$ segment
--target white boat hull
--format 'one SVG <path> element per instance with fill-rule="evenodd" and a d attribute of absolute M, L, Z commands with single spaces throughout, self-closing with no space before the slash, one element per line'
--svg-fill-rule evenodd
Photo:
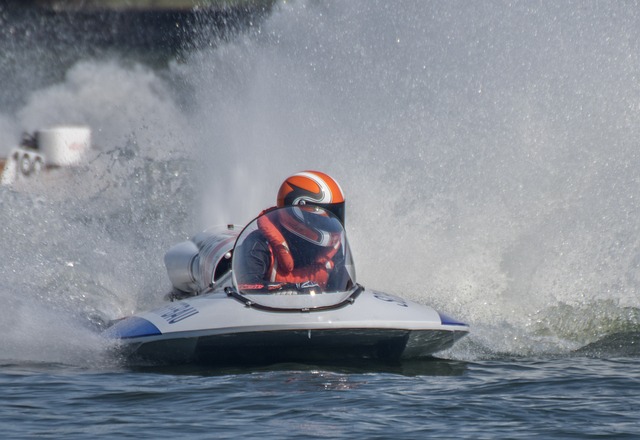
<path fill-rule="evenodd" d="M 171 303 L 160 309 L 135 315 L 118 322 L 107 330 L 106 335 L 119 340 L 119 347 L 128 359 L 165 363 L 204 363 L 211 364 L 295 362 L 331 360 L 335 361 L 357 359 L 399 360 L 424 358 L 451 347 L 456 341 L 468 333 L 468 326 L 441 315 L 430 307 L 377 291 L 362 290 L 355 300 L 340 307 L 313 311 L 283 311 L 263 310 L 246 304 L 222 292 L 210 293 Z"/>

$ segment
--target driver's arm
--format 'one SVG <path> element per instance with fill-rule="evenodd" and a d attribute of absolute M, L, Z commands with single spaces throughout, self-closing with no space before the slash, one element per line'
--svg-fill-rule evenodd
<path fill-rule="evenodd" d="M 254 284 L 263 283 L 269 279 L 268 272 L 270 267 L 271 257 L 270 251 L 267 243 L 258 233 L 256 236 L 247 238 L 240 247 L 240 253 L 238 261 L 242 262 L 244 269 L 236 272 L 241 279 L 238 281 L 243 284 Z"/>

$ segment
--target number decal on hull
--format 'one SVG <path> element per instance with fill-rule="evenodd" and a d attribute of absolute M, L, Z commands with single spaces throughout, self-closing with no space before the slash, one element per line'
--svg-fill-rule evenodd
<path fill-rule="evenodd" d="M 382 301 L 395 303 L 397 305 L 403 307 L 408 307 L 408 305 L 402 298 L 389 294 L 375 291 L 373 294 L 374 297 Z"/>
<path fill-rule="evenodd" d="M 166 320 L 168 324 L 173 324 L 183 320 L 198 313 L 198 310 L 189 304 L 185 302 L 181 302 L 169 306 L 157 313 Z"/>

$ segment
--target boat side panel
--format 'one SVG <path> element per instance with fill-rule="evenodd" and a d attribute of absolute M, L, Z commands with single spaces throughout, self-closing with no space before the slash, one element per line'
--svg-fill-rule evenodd
<path fill-rule="evenodd" d="M 337 309 L 318 312 L 275 312 L 253 309 L 221 293 L 200 296 L 181 301 L 170 303 L 161 309 L 137 315 L 155 325 L 162 334 L 202 331 L 206 329 L 212 332 L 270 330 L 304 328 L 399 328 L 409 330 L 467 329 L 448 323 L 444 325 L 439 314 L 432 308 L 380 292 L 364 291 L 353 304 Z"/>
<path fill-rule="evenodd" d="M 402 330 L 356 330 L 337 330 L 252 332 L 205 336 L 197 338 L 181 338 L 152 341 L 138 345 L 130 358 L 134 359 L 162 363 L 184 363 L 193 362 L 207 364 L 266 364 L 283 362 L 338 361 L 360 359 L 396 360 L 401 357 L 410 333 Z"/>
<path fill-rule="evenodd" d="M 327 361 L 362 359 L 392 360 L 399 359 L 406 345 L 410 333 L 403 330 L 376 330 L 368 329 L 334 330 L 281 331 L 249 333 L 201 338 L 197 346 L 197 358 L 204 362 L 224 362 L 261 363 Z"/>
<path fill-rule="evenodd" d="M 411 331 L 396 329 L 350 329 L 346 330 L 325 329 L 321 330 L 302 330 L 232 333 L 185 338 L 157 339 L 135 344 L 135 348 L 129 352 L 130 359 L 163 363 L 188 363 L 192 362 L 204 364 L 268 364 L 286 362 L 309 362 L 363 360 L 369 359 L 373 360 L 392 361 L 425 358 L 450 347 L 462 334 L 455 335 L 451 332 L 443 331 Z"/>

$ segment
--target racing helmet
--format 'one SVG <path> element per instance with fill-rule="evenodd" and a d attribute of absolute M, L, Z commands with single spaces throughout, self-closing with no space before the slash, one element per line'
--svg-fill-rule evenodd
<path fill-rule="evenodd" d="M 333 213 L 344 226 L 345 216 L 345 201 L 344 194 L 339 184 L 332 178 L 326 174 L 321 172 L 309 170 L 297 173 L 287 178 L 280 187 L 277 197 L 277 206 L 280 207 L 302 205 L 310 205 L 319 206 Z"/>
<path fill-rule="evenodd" d="M 279 208 L 278 211 L 280 223 L 287 231 L 313 245 L 328 248 L 333 247 L 337 247 L 341 240 L 343 228 L 339 219 L 329 211 L 320 206 L 308 204 Z"/>

